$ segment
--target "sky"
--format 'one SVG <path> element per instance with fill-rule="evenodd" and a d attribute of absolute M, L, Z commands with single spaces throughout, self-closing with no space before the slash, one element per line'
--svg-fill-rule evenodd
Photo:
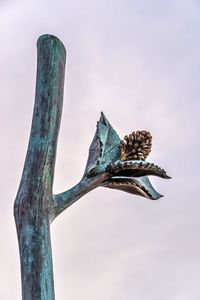
<path fill-rule="evenodd" d="M 163 180 L 159 178 L 150 178 L 154 186 L 164 197 L 155 202 L 144 198 L 105 188 L 99 188 L 86 195 L 60 215 L 51 226 L 51 231 L 56 299 L 86 300 L 200 300 L 200 220 L 199 216 L 200 206 L 198 192 L 200 173 L 198 157 L 200 147 L 199 130 L 200 103 L 199 99 L 200 73 L 200 2 L 196 0 L 171 0 L 167 1 L 123 0 L 82 1 L 46 0 L 0 0 L 0 34 L 1 38 L 0 57 L 0 119 L 1 137 L 0 162 L 2 167 L 0 199 L 0 267 L 0 300 L 21 299 L 20 270 L 17 240 L 13 214 L 13 206 L 21 176 L 30 130 L 34 100 L 36 72 L 36 45 L 38 37 L 45 33 L 51 33 L 60 38 L 66 47 L 67 53 L 64 104 L 58 146 L 54 186 L 54 192 L 59 193 L 71 187 L 79 181 L 84 171 L 89 147 L 96 129 L 96 124 L 102 110 L 121 138 L 135 130 L 149 129 L 153 137 L 153 145 L 149 160 L 165 168 L 172 180 Z"/>

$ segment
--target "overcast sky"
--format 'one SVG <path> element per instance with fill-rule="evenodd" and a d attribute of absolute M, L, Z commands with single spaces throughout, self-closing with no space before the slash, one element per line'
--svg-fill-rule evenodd
<path fill-rule="evenodd" d="M 64 102 L 61 129 L 59 137 L 54 186 L 55 193 L 64 191 L 79 181 L 84 170 L 89 147 L 95 131 L 97 121 L 102 110 L 121 138 L 135 130 L 146 129 L 153 134 L 153 149 L 148 159 L 164 168 L 174 178 L 170 181 L 157 178 L 151 179 L 155 187 L 165 197 L 155 202 L 125 193 L 101 188 L 93 191 L 77 202 L 56 219 L 52 226 L 52 241 L 56 295 L 56 300 L 200 300 L 200 201 L 198 193 L 200 174 L 198 158 L 200 145 L 199 131 L 200 93 L 200 2 L 196 0 L 170 0 L 166 1 L 124 0 L 79 1 L 0 0 L 0 101 L 1 155 L 0 240 L 0 300 L 21 300 L 20 272 L 17 240 L 13 215 L 13 205 L 20 179 L 27 147 L 33 110 L 36 72 L 36 41 L 41 34 L 50 33 L 59 37 L 67 49 L 67 59 Z"/>

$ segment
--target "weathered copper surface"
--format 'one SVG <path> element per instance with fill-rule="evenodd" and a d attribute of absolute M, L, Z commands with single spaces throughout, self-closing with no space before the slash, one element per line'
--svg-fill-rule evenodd
<path fill-rule="evenodd" d="M 64 75 L 66 54 L 64 46 L 54 35 L 44 35 L 39 38 L 38 43 L 37 77 L 35 103 L 29 143 L 21 181 L 15 202 L 14 211 L 18 237 L 21 264 L 22 298 L 26 300 L 55 300 L 54 289 L 50 234 L 50 223 L 69 206 L 90 191 L 98 187 L 105 187 L 120 190 L 145 197 L 152 200 L 156 200 L 162 196 L 152 187 L 147 175 L 152 175 L 164 178 L 169 178 L 163 169 L 145 160 L 151 149 L 152 138 L 149 132 L 143 131 L 134 132 L 122 141 L 102 112 L 98 123 L 95 135 L 89 150 L 89 155 L 84 174 L 80 182 L 72 188 L 57 195 L 53 195 L 52 191 L 56 150 L 63 100 Z"/>

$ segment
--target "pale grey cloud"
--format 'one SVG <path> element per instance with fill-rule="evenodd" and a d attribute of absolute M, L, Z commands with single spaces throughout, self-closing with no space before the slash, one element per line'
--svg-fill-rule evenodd
<path fill-rule="evenodd" d="M 2 136 L 1 159 L 2 172 L 1 179 L 0 223 L 1 229 L 1 261 L 2 271 L 0 277 L 2 283 L 0 294 L 1 299 L 20 299 L 20 280 L 17 242 L 12 211 L 13 202 L 18 187 L 28 140 L 31 121 L 34 95 L 36 64 L 36 40 L 41 33 L 52 33 L 61 38 L 67 49 L 67 60 L 64 107 L 58 149 L 54 190 L 58 192 L 75 184 L 81 177 L 86 163 L 88 148 L 94 134 L 96 122 L 102 109 L 121 137 L 135 129 L 149 129 L 153 135 L 153 150 L 149 159 L 165 167 L 173 178 L 170 182 L 152 178 L 152 182 L 165 197 L 155 203 L 138 197 L 102 188 L 92 192 L 71 207 L 56 220 L 52 227 L 52 239 L 57 299 L 118 300 L 126 299 L 153 300 L 197 300 L 200 296 L 199 280 L 200 274 L 199 204 L 198 185 L 200 176 L 198 164 L 199 142 L 199 115 L 200 41 L 200 13 L 198 1 L 88 1 L 10 1 L 9 5 L 2 5 L 0 12 L 0 33 L 1 37 L 0 58 L 1 71 L 0 78 L 1 115 L 0 122 Z"/>

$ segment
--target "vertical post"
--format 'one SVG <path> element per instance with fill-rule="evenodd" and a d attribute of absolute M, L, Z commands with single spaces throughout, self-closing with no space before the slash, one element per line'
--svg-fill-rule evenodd
<path fill-rule="evenodd" d="M 70 189 L 57 195 L 52 195 L 52 190 L 57 142 L 62 111 L 64 78 L 66 54 L 64 46 L 54 35 L 44 35 L 39 38 L 37 46 L 38 50 L 36 92 L 32 124 L 28 148 L 22 176 L 14 207 L 14 213 L 18 237 L 21 266 L 22 300 L 55 300 L 54 290 L 50 230 L 50 222 L 69 206 L 93 189 L 100 186 L 121 190 L 129 193 L 139 195 L 154 200 L 162 196 L 155 191 L 146 175 L 154 175 L 163 178 L 170 178 L 163 169 L 151 163 L 144 161 L 151 147 L 151 135 L 145 131 L 137 131 L 125 137 L 125 141 L 121 141 L 118 135 L 108 121 L 103 113 L 98 123 L 95 135 L 89 150 L 89 155 L 84 175 L 79 183 Z"/>
<path fill-rule="evenodd" d="M 52 189 L 57 141 L 60 124 L 62 110 L 65 64 L 66 54 L 64 46 L 59 39 L 51 35 L 44 35 L 39 38 L 37 46 L 38 51 L 37 58 L 37 71 L 36 92 L 34 109 L 31 132 L 24 168 L 14 207 L 14 213 L 18 237 L 21 266 L 22 294 L 23 300 L 42 300 L 46 299 L 51 300 L 55 299 L 54 292 L 53 275 L 50 233 L 50 222 L 49 218 L 53 200 Z"/>

